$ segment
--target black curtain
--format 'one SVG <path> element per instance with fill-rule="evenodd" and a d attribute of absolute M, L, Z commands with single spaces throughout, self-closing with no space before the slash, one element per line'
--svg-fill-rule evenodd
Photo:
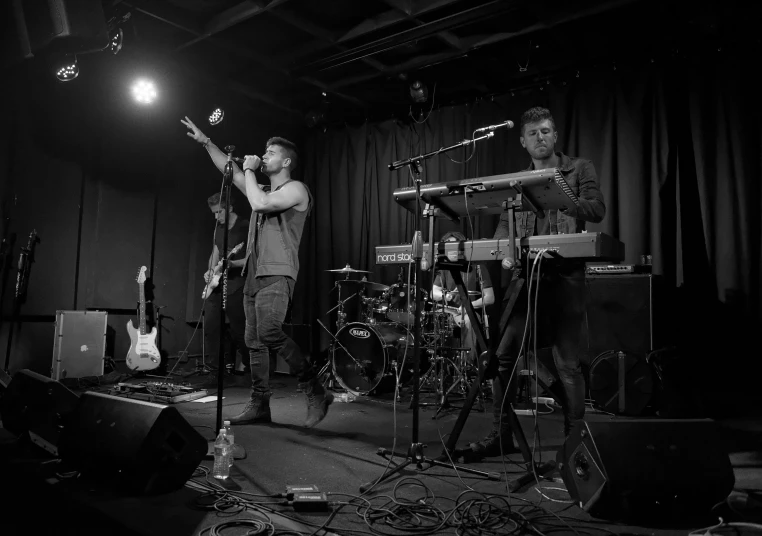
<path fill-rule="evenodd" d="M 642 254 L 652 254 L 655 273 L 662 274 L 669 287 L 689 290 L 688 306 L 681 324 L 687 331 L 718 326 L 717 322 L 729 318 L 723 308 L 731 300 L 735 317 L 759 326 L 760 272 L 760 160 L 759 101 L 746 58 L 731 59 L 720 53 L 688 61 L 680 58 L 626 67 L 587 70 L 525 90 L 457 106 L 437 104 L 434 89 L 430 113 L 376 123 L 314 131 L 308 139 L 304 175 L 315 196 L 315 207 L 305 239 L 299 303 L 306 321 L 319 318 L 326 322 L 325 312 L 337 303 L 332 289 L 336 276 L 326 271 L 347 265 L 372 272 L 369 279 L 386 284 L 394 283 L 399 267 L 375 266 L 374 246 L 411 242 L 414 218 L 394 202 L 392 194 L 397 187 L 412 185 L 409 170 L 389 172 L 387 163 L 449 145 L 470 137 L 473 129 L 511 118 L 518 126 L 479 143 L 473 153 L 469 147 L 426 161 L 422 181 L 430 183 L 520 171 L 531 163 L 519 140 L 518 122 L 522 112 L 533 106 L 547 106 L 553 113 L 559 134 L 558 151 L 593 160 L 608 210 L 605 219 L 588 230 L 607 232 L 626 243 L 626 263 L 636 263 Z M 466 219 L 459 225 L 441 219 L 434 235 L 459 227 L 468 237 L 491 237 L 496 224 L 496 216 Z M 321 348 L 330 340 L 323 332 Z"/>

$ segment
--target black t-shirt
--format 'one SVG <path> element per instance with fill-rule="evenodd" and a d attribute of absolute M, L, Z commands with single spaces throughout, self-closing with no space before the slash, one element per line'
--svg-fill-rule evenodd
<path fill-rule="evenodd" d="M 242 245 L 238 252 L 233 255 L 229 260 L 241 260 L 245 258 L 249 221 L 240 217 L 238 217 L 229 232 L 228 239 L 228 252 L 240 243 Z M 242 275 L 242 267 L 233 267 L 228 264 L 227 287 L 227 293 L 230 294 L 243 287 L 245 279 Z M 223 254 L 223 241 L 224 239 L 223 226 L 218 226 L 216 232 L 215 239 L 215 243 L 220 254 L 220 260 Z"/>
<path fill-rule="evenodd" d="M 438 270 L 433 284 L 442 288 L 446 291 L 457 291 L 457 287 L 453 278 L 449 270 Z M 465 272 L 461 272 L 461 276 L 464 280 L 467 291 L 480 291 L 479 281 L 478 283 L 476 266 L 472 264 L 472 268 L 466 276 Z M 480 264 L 480 270 L 483 281 L 484 289 L 493 287 L 487 267 Z M 456 307 L 461 305 L 461 298 L 459 293 L 456 293 L 448 304 Z M 482 296 L 476 296 L 470 301 L 474 301 Z M 444 284 L 442 284 L 442 275 L 444 275 Z"/>

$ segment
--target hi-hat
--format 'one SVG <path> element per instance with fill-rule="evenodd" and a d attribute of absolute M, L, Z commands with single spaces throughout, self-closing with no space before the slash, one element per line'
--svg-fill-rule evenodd
<path fill-rule="evenodd" d="M 344 268 L 340 269 L 335 269 L 327 270 L 325 271 L 336 273 L 362 273 L 369 274 L 373 272 L 362 270 L 352 269 L 348 263 Z"/>

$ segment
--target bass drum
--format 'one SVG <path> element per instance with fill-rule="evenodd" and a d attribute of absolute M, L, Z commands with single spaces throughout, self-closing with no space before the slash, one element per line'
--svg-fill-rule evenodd
<path fill-rule="evenodd" d="M 353 395 L 377 394 L 381 392 L 393 391 L 395 386 L 395 371 L 392 363 L 396 362 L 398 368 L 404 366 L 401 383 L 409 381 L 412 376 L 414 347 L 414 339 L 410 332 L 403 326 L 394 323 L 370 324 L 356 322 L 347 324 L 338 331 L 334 348 L 332 365 L 334 375 L 341 386 Z M 421 367 L 420 376 L 426 371 Z"/>

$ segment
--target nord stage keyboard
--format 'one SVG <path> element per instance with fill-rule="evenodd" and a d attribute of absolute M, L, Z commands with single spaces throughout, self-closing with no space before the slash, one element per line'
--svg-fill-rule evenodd
<path fill-rule="evenodd" d="M 604 233 L 598 232 L 535 236 L 517 240 L 523 254 L 528 254 L 531 258 L 543 249 L 547 249 L 546 258 L 571 258 L 621 262 L 624 258 L 625 248 L 622 242 Z M 435 243 L 435 254 L 438 258 L 452 262 L 463 261 L 483 262 L 503 259 L 508 255 L 509 239 L 479 239 L 456 242 Z M 412 262 L 411 244 L 376 246 L 376 264 L 403 264 Z M 424 243 L 424 256 L 428 252 L 429 245 Z"/>

